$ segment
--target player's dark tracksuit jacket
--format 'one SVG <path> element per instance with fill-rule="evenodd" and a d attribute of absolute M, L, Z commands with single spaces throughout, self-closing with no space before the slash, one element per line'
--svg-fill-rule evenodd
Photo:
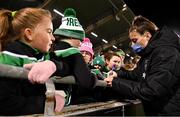
<path fill-rule="evenodd" d="M 136 70 L 134 71 L 127 72 L 119 71 L 118 74 L 119 78 L 114 79 L 112 83 L 112 88 L 117 91 L 120 95 L 125 97 L 126 98 L 137 98 L 141 99 L 145 110 L 146 115 L 159 115 L 157 114 L 166 115 L 180 115 L 180 41 L 178 37 L 171 31 L 166 27 L 164 27 L 159 31 L 152 37 L 147 46 L 139 55 L 141 55 L 141 58 L 138 65 Z M 127 80 L 122 78 L 132 79 L 131 80 Z M 130 81 L 133 80 L 135 81 Z"/>

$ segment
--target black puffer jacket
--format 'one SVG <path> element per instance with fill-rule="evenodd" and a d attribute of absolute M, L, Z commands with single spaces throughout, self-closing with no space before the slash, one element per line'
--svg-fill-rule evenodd
<path fill-rule="evenodd" d="M 144 52 L 140 53 L 141 59 L 139 62 L 138 67 L 139 68 L 132 72 L 125 72 L 120 71 L 118 74 L 119 78 L 114 79 L 112 85 L 113 89 L 126 98 L 137 98 L 141 99 L 144 106 L 145 113 L 148 115 L 180 115 L 180 70 L 179 72 L 180 66 L 180 46 L 179 39 L 175 33 L 171 31 L 166 27 L 163 27 L 162 30 L 153 35 L 147 46 L 143 51 Z M 127 78 L 136 80 L 137 81 L 127 80 L 127 79 L 129 79 Z M 121 78 L 123 77 L 126 78 L 126 79 Z"/>

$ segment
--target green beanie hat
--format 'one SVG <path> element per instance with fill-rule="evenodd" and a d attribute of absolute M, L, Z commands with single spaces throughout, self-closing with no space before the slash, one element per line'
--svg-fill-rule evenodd
<path fill-rule="evenodd" d="M 120 56 L 124 56 L 125 58 L 125 52 L 121 49 L 119 49 L 116 53 Z"/>
<path fill-rule="evenodd" d="M 93 65 L 101 65 L 99 66 L 104 67 L 105 63 L 105 61 L 103 57 L 101 56 L 96 56 L 93 61 Z"/>
<path fill-rule="evenodd" d="M 68 37 L 70 37 L 78 39 L 82 41 L 83 39 L 84 37 L 85 39 L 85 32 L 81 25 L 80 24 L 77 18 L 76 17 L 76 12 L 75 10 L 71 8 L 67 8 L 64 12 L 64 17 L 62 19 L 62 23 L 59 28 L 56 29 L 54 33 L 56 35 L 60 35 Z"/>

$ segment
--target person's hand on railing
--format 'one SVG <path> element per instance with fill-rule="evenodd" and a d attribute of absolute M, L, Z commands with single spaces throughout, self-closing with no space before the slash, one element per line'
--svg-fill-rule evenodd
<path fill-rule="evenodd" d="M 28 74 L 28 80 L 33 83 L 38 83 L 42 84 L 45 83 L 56 70 L 56 66 L 52 61 L 48 60 L 44 61 L 35 63 L 25 64 L 23 67 L 29 70 L 30 70 Z"/>
<path fill-rule="evenodd" d="M 63 108 L 65 104 L 65 100 L 66 94 L 65 95 L 64 91 L 56 91 L 55 94 L 55 112 L 60 112 Z"/>
<path fill-rule="evenodd" d="M 113 79 L 117 77 L 117 73 L 116 72 L 111 70 L 108 74 L 107 78 L 106 78 L 103 80 L 107 82 L 107 86 L 110 86 L 111 88 Z"/>

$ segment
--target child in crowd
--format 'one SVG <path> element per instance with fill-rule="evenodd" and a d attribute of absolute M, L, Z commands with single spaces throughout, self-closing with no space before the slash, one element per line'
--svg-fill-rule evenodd
<path fill-rule="evenodd" d="M 92 65 L 91 72 L 97 75 L 99 77 L 96 77 L 100 80 L 103 80 L 105 78 L 102 73 L 102 69 L 105 65 L 105 62 L 104 57 L 103 57 L 99 55 L 95 57 L 92 63 Z"/>
<path fill-rule="evenodd" d="M 89 65 L 93 59 L 94 54 L 93 50 L 92 46 L 93 47 L 92 43 L 91 43 L 89 38 L 84 38 L 84 39 L 80 45 L 79 49 L 87 65 L 88 64 Z"/>
<path fill-rule="evenodd" d="M 39 114 L 44 112 L 44 108 L 46 96 L 45 97 L 46 88 L 44 84 L 49 78 L 53 73 L 59 75 L 66 75 L 66 70 L 63 68 L 67 68 L 67 74 L 68 72 L 68 66 L 59 60 L 59 61 L 54 60 L 53 54 L 48 54 L 49 48 L 50 50 L 51 45 L 55 39 L 52 34 L 53 30 L 52 19 L 50 12 L 46 10 L 39 8 L 25 8 L 18 11 L 14 12 L 7 10 L 0 10 L 0 40 L 1 44 L 0 63 L 2 64 L 6 64 L 23 67 L 25 64 L 25 68 L 30 69 L 28 76 L 28 80 L 10 79 L 5 78 L 1 78 L 0 85 L 0 115 L 20 115 L 35 114 Z M 55 111 L 58 112 L 64 107 L 65 100 L 63 96 L 55 93 L 56 106 L 55 104 Z M 26 64 L 28 63 L 34 63 L 32 64 Z"/>
<path fill-rule="evenodd" d="M 121 61 L 117 69 L 118 69 L 118 70 L 123 68 L 124 66 L 124 62 L 125 56 L 126 56 L 124 51 L 121 49 L 119 49 L 115 52 L 120 56 L 121 60 Z"/>
<path fill-rule="evenodd" d="M 92 74 L 91 73 L 87 65 L 86 64 L 82 55 L 78 48 L 80 45 L 81 41 L 83 41 L 85 34 L 84 30 L 80 24 L 77 18 L 76 19 L 76 14 L 75 10 L 71 8 L 67 8 L 64 13 L 64 17 L 62 19 L 62 23 L 59 28 L 55 30 L 54 34 L 56 38 L 56 40 L 53 47 L 53 50 L 59 58 L 61 60 L 69 65 L 71 69 L 70 70 L 71 74 L 74 76 L 76 81 L 77 81 L 78 87 L 80 87 L 84 89 L 85 90 L 90 90 L 94 88 L 96 79 L 94 75 Z M 70 104 L 71 100 L 72 89 L 70 85 L 69 87 L 68 95 L 67 97 L 69 101 L 68 101 L 67 105 Z M 76 96 L 74 99 L 77 100 Z"/>
<path fill-rule="evenodd" d="M 93 63 L 94 64 L 92 64 L 94 68 L 90 70 L 95 74 L 96 74 L 97 78 L 100 80 L 106 80 L 104 79 L 109 78 L 113 76 L 114 77 L 116 77 L 116 72 L 114 71 L 118 69 L 116 68 L 118 68 L 121 61 L 120 57 L 117 53 L 110 51 L 107 52 L 103 54 L 105 55 L 98 55 L 94 58 Z M 93 96 L 94 100 L 99 101 L 105 101 L 121 97 L 119 95 L 118 97 L 111 88 L 107 87 L 106 88 L 102 87 L 96 87 L 92 94 L 93 94 Z"/>
<path fill-rule="evenodd" d="M 92 64 L 94 68 L 102 70 L 101 69 L 105 66 L 105 62 L 104 57 L 103 57 L 99 55 L 95 57 Z"/>
<path fill-rule="evenodd" d="M 104 53 L 105 65 L 106 66 L 104 66 L 102 71 L 103 71 L 105 77 L 108 77 L 108 75 L 119 68 L 119 64 L 120 64 L 122 60 L 120 56 L 115 52 L 111 51 L 107 51 L 109 52 Z"/>

